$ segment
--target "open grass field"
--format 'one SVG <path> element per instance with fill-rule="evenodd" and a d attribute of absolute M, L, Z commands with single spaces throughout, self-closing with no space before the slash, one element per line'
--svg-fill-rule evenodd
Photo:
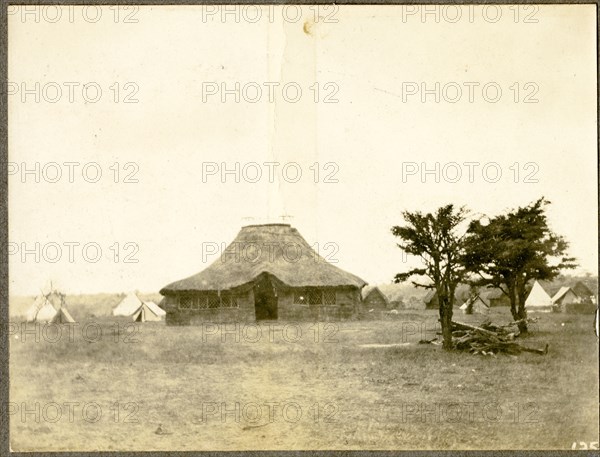
<path fill-rule="evenodd" d="M 500 355 L 496 357 L 444 352 L 439 345 L 418 344 L 419 339 L 432 338 L 436 330 L 436 311 L 412 311 L 399 314 L 395 320 L 328 323 L 262 323 L 260 335 L 255 326 L 167 327 L 163 324 L 141 324 L 126 329 L 127 320 L 96 319 L 91 325 L 79 322 L 71 337 L 64 328 L 59 340 L 53 331 L 40 329 L 39 343 L 33 334 L 19 335 L 19 328 L 10 328 L 10 438 L 13 451 L 319 449 L 570 449 L 574 442 L 598 442 L 598 344 L 591 315 L 543 314 L 532 334 L 520 342 L 533 347 L 551 346 L 546 356 L 527 353 L 517 356 Z M 508 310 L 503 309 L 490 316 L 495 323 L 509 322 Z M 480 323 L 484 317 L 456 315 L 457 320 Z M 96 332 L 100 325 L 104 332 L 100 337 Z"/>

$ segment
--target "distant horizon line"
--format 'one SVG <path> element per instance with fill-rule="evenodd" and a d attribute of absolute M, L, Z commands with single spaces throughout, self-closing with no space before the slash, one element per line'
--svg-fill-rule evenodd
<path fill-rule="evenodd" d="M 145 291 L 141 291 L 137 289 L 131 289 L 116 291 L 80 292 L 69 292 L 57 286 L 56 290 L 63 293 L 71 295 L 126 295 L 133 292 L 139 295 L 149 295 L 153 294 L 162 295 L 159 290 L 153 292 Z M 563 274 L 563 276 L 581 278 L 588 277 L 599 279 L 599 273 L 594 274 L 589 272 L 584 272 L 580 274 Z M 11 298 L 36 296 L 40 295 L 40 290 L 36 293 L 19 293 L 13 294 L 9 293 L 8 297 Z M 387 281 L 375 281 L 369 282 L 364 286 L 377 286 L 387 284 L 394 284 L 393 280 Z M 410 280 L 403 282 L 415 287 Z M 545 279 L 540 281 L 546 281 Z"/>

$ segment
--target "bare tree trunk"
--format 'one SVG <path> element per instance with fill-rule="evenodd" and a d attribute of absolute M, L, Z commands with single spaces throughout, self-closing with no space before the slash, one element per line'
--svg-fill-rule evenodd
<path fill-rule="evenodd" d="M 515 321 L 519 322 L 518 325 L 519 333 L 523 335 L 528 333 L 528 329 L 526 320 L 527 314 L 525 308 L 525 301 L 523 298 L 524 294 L 520 292 L 517 284 L 516 283 L 510 291 L 511 313 Z"/>
<path fill-rule="evenodd" d="M 517 305 L 517 299 L 514 293 L 514 291 L 511 291 L 510 298 L 510 304 L 511 312 L 512 316 L 515 321 L 519 320 L 518 316 Z"/>
<path fill-rule="evenodd" d="M 452 302 L 445 297 L 439 297 L 439 307 L 440 321 L 442 329 L 443 343 L 443 349 L 448 350 L 453 349 L 452 336 Z"/>
<path fill-rule="evenodd" d="M 527 320 L 527 314 L 525 306 L 524 294 L 517 294 L 518 300 L 518 304 L 517 313 L 519 324 L 518 322 L 519 334 L 524 335 L 528 333 L 528 328 L 526 318 Z"/>

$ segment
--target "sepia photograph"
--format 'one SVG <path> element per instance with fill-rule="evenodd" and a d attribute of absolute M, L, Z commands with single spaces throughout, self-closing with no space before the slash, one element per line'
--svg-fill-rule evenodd
<path fill-rule="evenodd" d="M 596 4 L 207 4 L 3 3 L 6 70 L 2 87 L 4 126 L 3 160 L 2 395 L 3 451 L 35 453 L 67 452 L 298 451 L 570 451 L 599 452 L 598 193 L 598 13 Z"/>

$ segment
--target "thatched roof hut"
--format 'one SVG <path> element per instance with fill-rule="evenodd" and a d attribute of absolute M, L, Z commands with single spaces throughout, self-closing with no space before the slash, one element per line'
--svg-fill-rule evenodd
<path fill-rule="evenodd" d="M 591 299 L 594 295 L 594 294 L 582 281 L 578 281 L 572 288 L 573 292 L 583 301 L 592 301 Z"/>
<path fill-rule="evenodd" d="M 364 308 L 369 309 L 378 309 L 383 310 L 387 309 L 391 307 L 390 302 L 386 296 L 382 292 L 378 286 L 365 286 L 362 292 L 362 303 Z"/>
<path fill-rule="evenodd" d="M 302 287 L 306 286 L 323 287 L 352 286 L 360 289 L 367 284 L 364 280 L 329 263 L 315 252 L 297 230 L 288 224 L 266 224 L 244 226 L 234 240 L 216 261 L 199 273 L 166 286 L 159 292 L 163 295 L 188 291 L 215 291 L 235 288 L 254 281 L 261 273 L 269 273 L 283 283 L 291 287 Z"/>
<path fill-rule="evenodd" d="M 166 297 L 167 324 L 170 314 L 185 321 L 192 320 L 192 315 L 201 314 L 200 321 L 204 317 L 226 320 L 277 319 L 283 316 L 300 318 L 307 313 L 307 318 L 322 318 L 321 306 L 337 307 L 344 306 L 354 308 L 360 301 L 360 292 L 366 281 L 329 263 L 314 251 L 296 229 L 287 224 L 264 224 L 243 227 L 234 240 L 208 268 L 192 276 L 172 283 L 162 288 L 160 293 Z M 313 307 L 309 313 L 304 307 Z M 219 310 L 206 313 L 202 310 Z"/>

